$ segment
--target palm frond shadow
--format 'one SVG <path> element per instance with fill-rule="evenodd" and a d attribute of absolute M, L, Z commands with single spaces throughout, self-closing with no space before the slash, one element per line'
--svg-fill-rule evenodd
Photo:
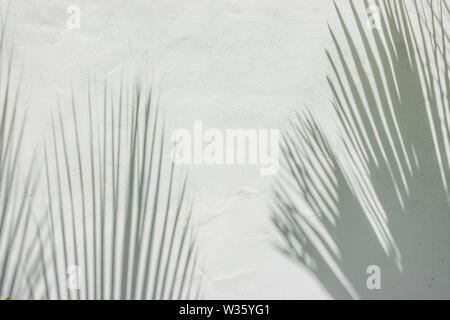
<path fill-rule="evenodd" d="M 335 31 L 329 28 L 336 55 L 326 52 L 333 74 L 327 77 L 333 96 L 332 103 L 337 115 L 342 137 L 330 147 L 329 139 L 312 115 L 297 116 L 285 134 L 283 150 L 286 172 L 274 188 L 274 222 L 286 242 L 283 250 L 312 272 L 334 298 L 449 298 L 450 242 L 449 177 L 450 172 L 449 131 L 450 84 L 448 23 L 450 12 L 444 1 L 374 1 L 380 10 L 381 29 L 368 30 L 353 1 L 348 1 L 353 20 L 345 20 L 338 5 L 336 9 L 345 40 L 339 40 Z M 370 290 L 366 282 L 369 276 L 366 271 L 370 265 L 379 266 L 381 271 L 381 289 Z M 352 34 L 351 22 L 355 24 L 358 34 Z M 369 7 L 368 1 L 364 1 L 364 7 Z"/>
<path fill-rule="evenodd" d="M 46 224 L 41 232 L 50 238 L 49 245 L 43 245 L 41 281 L 39 297 L 46 299 L 181 299 L 198 297 L 200 286 L 196 276 L 197 252 L 194 234 L 191 227 L 191 207 L 186 175 L 176 172 L 173 164 L 167 164 L 165 158 L 164 123 L 158 113 L 157 102 L 150 88 L 146 90 L 139 80 L 127 88 L 121 81 L 118 97 L 112 85 L 105 83 L 103 102 L 99 105 L 93 101 L 92 89 L 89 84 L 87 99 L 88 111 L 83 113 L 81 98 L 72 92 L 71 101 L 71 114 L 65 116 L 60 106 L 52 121 L 50 137 L 45 141 L 45 168 L 48 210 Z"/>
<path fill-rule="evenodd" d="M 9 7 L 0 26 L 0 298 L 16 299 L 26 295 L 35 277 L 29 270 L 35 266 L 36 259 L 32 261 L 29 257 L 35 257 L 37 248 L 30 240 L 35 233 L 35 225 L 31 218 L 38 178 L 34 163 L 23 171 L 24 166 L 20 165 L 26 116 L 18 108 L 20 85 L 20 79 L 15 78 L 12 68 L 15 63 L 13 52 L 6 44 L 5 37 Z"/>

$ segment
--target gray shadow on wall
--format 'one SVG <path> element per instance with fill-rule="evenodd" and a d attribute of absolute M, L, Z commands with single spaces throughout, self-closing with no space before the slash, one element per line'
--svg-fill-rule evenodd
<path fill-rule="evenodd" d="M 336 10 L 345 41 L 339 41 L 334 31 L 330 29 L 336 56 L 326 53 L 334 73 L 327 78 L 333 95 L 332 102 L 337 114 L 342 135 L 338 144 L 332 143 L 311 114 L 293 118 L 283 140 L 284 173 L 273 188 L 273 221 L 285 240 L 281 250 L 311 271 L 334 298 L 342 299 L 355 298 L 371 299 L 408 298 L 450 298 L 450 215 L 448 186 L 449 182 L 449 126 L 450 84 L 448 23 L 450 14 L 449 6 L 443 1 L 374 1 L 379 9 L 379 29 L 368 30 L 366 21 L 360 17 L 353 1 L 349 1 L 352 19 L 345 19 L 336 5 Z M 348 25 L 355 23 L 358 33 L 354 35 Z M 380 275 L 379 287 L 373 275 Z M 371 5 L 364 0 L 365 8 Z"/>

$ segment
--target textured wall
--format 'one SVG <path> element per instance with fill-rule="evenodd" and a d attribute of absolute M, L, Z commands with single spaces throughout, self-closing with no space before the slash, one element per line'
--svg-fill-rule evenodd
<path fill-rule="evenodd" d="M 117 86 L 122 74 L 129 78 L 137 74 L 146 79 L 153 78 L 154 87 L 159 97 L 159 109 L 166 119 L 166 132 L 179 128 L 192 128 L 194 121 L 199 120 L 207 128 L 278 128 L 284 130 L 297 111 L 309 110 L 328 136 L 328 142 L 338 147 L 341 135 L 334 134 L 342 125 L 331 103 L 333 95 L 326 77 L 334 72 L 325 50 L 335 57 L 342 53 L 347 61 L 354 59 L 352 50 L 344 44 L 340 53 L 330 35 L 330 27 L 339 43 L 348 43 L 333 2 L 328 0 L 231 0 L 227 1 L 185 0 L 156 1 L 142 0 L 67 1 L 63 0 L 12 0 L 9 16 L 7 40 L 14 45 L 17 71 L 22 71 L 21 108 L 29 107 L 31 121 L 27 127 L 26 143 L 30 146 L 39 146 L 50 127 L 50 117 L 60 98 L 63 118 L 70 116 L 70 91 L 72 81 L 75 93 L 86 91 L 86 76 L 92 77 L 96 98 L 102 98 L 104 75 Z M 284 241 L 272 222 L 272 189 L 276 176 L 262 176 L 255 165 L 194 165 L 188 167 L 194 206 L 194 225 L 198 236 L 199 252 L 198 271 L 204 297 L 212 299 L 298 299 L 347 297 L 327 281 L 330 273 L 313 272 L 308 265 L 281 252 L 277 247 Z M 444 275 L 448 263 L 448 218 L 417 219 L 397 229 L 400 234 L 413 232 L 425 224 L 426 232 L 421 233 L 419 243 L 428 243 L 428 235 L 437 232 L 440 236 L 436 246 L 425 249 L 438 251 L 432 257 L 417 255 L 418 259 L 437 259 L 432 261 L 401 261 L 413 265 L 411 285 L 406 285 L 412 296 L 427 296 L 431 277 L 439 277 L 447 285 L 450 277 Z M 376 193 L 384 210 L 355 209 L 352 184 L 334 172 L 336 180 L 350 184 L 349 191 L 335 191 L 343 197 L 338 201 L 337 217 L 352 212 L 356 217 L 382 214 L 404 210 L 389 196 L 377 193 L 383 183 L 390 186 L 391 179 L 375 178 L 390 173 L 381 169 L 366 179 L 361 177 L 366 187 L 359 191 L 360 202 L 373 203 L 375 197 L 364 198 L 364 194 Z M 368 260 L 342 271 L 355 273 L 356 290 L 366 290 L 366 266 L 379 264 L 383 273 L 386 255 L 395 260 L 395 250 L 376 249 L 381 261 Z M 416 197 L 408 203 L 415 211 L 427 211 L 429 196 L 440 192 L 441 185 L 430 183 L 427 188 L 414 190 Z M 337 245 L 382 241 L 383 236 L 366 239 L 363 232 L 348 231 L 353 237 L 341 242 L 335 239 Z M 67 28 L 68 9 L 71 4 L 80 7 L 80 28 Z M 391 280 L 395 282 L 396 274 L 386 270 L 389 275 L 378 295 L 387 297 L 398 296 L 390 287 Z M 361 55 L 361 67 L 367 71 L 370 81 L 376 81 L 369 54 Z M 435 215 L 439 216 L 450 213 L 444 197 L 434 200 Z M 361 53 L 364 47 L 359 37 L 357 24 L 350 22 L 347 31 L 357 37 L 356 50 Z M 339 1 L 344 22 L 354 19 L 351 9 L 346 1 Z M 367 11 L 362 0 L 355 9 L 366 25 Z M 307 214 L 312 208 L 300 200 L 296 209 Z M 406 238 L 408 253 L 422 250 Z M 426 161 L 428 153 L 435 153 L 430 146 L 424 146 L 421 161 Z M 448 287 L 440 287 L 434 296 L 448 296 Z M 366 230 L 368 222 L 355 219 L 355 225 L 362 224 L 360 230 Z M 318 258 L 327 255 L 318 250 L 316 264 L 329 263 Z M 372 245 L 367 245 L 367 250 L 354 255 L 371 255 Z M 30 159 L 33 148 L 26 148 L 24 159 Z M 431 170 L 418 173 L 428 177 L 436 173 Z M 379 225 L 389 227 L 390 219 L 382 220 Z M 81 121 L 81 131 L 88 130 L 87 124 Z M 351 173 L 350 169 L 342 175 L 351 180 Z M 432 144 L 432 139 L 412 143 Z M 359 71 L 352 66 L 352 73 L 356 78 Z M 408 131 L 416 129 L 419 135 L 422 128 L 404 128 Z M 432 275 L 421 270 L 436 269 Z M 7 1 L 1 0 L 2 14 Z M 381 65 L 379 53 L 375 53 L 377 62 Z M 360 296 L 379 297 L 364 293 Z M 364 30 L 370 33 L 370 28 L 364 25 Z M 353 260 L 351 253 L 344 258 Z M 447 262 L 442 266 L 439 257 Z M 80 107 L 80 114 L 88 111 Z M 384 230 L 387 238 L 391 232 Z M 386 145 L 390 144 L 386 134 Z"/>

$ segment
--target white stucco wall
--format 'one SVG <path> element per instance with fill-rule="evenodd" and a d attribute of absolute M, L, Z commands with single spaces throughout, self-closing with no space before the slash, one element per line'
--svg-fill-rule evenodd
<path fill-rule="evenodd" d="M 138 0 L 69 1 L 63 0 L 13 0 L 11 5 L 8 39 L 14 42 L 15 51 L 23 72 L 22 107 L 29 107 L 32 120 L 28 128 L 27 142 L 30 146 L 39 144 L 49 123 L 50 110 L 55 107 L 55 95 L 68 96 L 72 80 L 76 89 L 82 90 L 86 74 L 93 76 L 101 86 L 104 73 L 111 79 L 119 79 L 122 72 L 129 75 L 135 73 L 152 74 L 160 97 L 160 107 L 166 118 L 168 131 L 181 127 L 191 128 L 194 120 L 202 120 L 205 126 L 213 128 L 282 128 L 290 114 L 309 105 L 319 117 L 324 127 L 333 131 L 334 114 L 330 105 L 330 92 L 325 76 L 330 70 L 324 49 L 332 49 L 328 26 L 338 25 L 333 2 L 328 0 L 172 0 L 168 1 Z M 271 223 L 267 196 L 273 177 L 262 177 L 255 166 L 207 166 L 197 165 L 189 168 L 195 199 L 195 222 L 199 238 L 204 297 L 211 299 L 289 299 L 331 298 L 327 292 L 310 272 L 276 250 L 277 234 Z M 72 3 L 81 8 L 81 28 L 73 30 L 66 28 L 67 8 Z M 6 0 L 1 0 L 1 9 L 5 8 Z"/>

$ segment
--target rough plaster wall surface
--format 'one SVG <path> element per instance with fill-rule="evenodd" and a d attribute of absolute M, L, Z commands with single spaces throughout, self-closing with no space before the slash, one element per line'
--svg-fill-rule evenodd
<path fill-rule="evenodd" d="M 282 128 L 292 113 L 310 107 L 327 130 L 334 130 L 335 115 L 330 106 L 330 92 L 325 75 L 331 71 L 324 50 L 328 48 L 333 55 L 328 25 L 339 25 L 333 2 L 328 0 L 218 0 L 166 1 L 134 0 L 73 1 L 59 0 L 16 0 L 11 7 L 8 37 L 13 43 L 23 74 L 22 107 L 29 107 L 32 121 L 28 128 L 27 144 L 40 145 L 43 133 L 48 128 L 51 111 L 56 105 L 56 96 L 67 102 L 72 82 L 75 91 L 85 88 L 87 74 L 95 79 L 94 85 L 101 87 L 105 75 L 114 82 L 123 74 L 130 76 L 137 74 L 152 77 L 159 96 L 159 106 L 166 119 L 167 131 L 179 128 L 191 128 L 195 120 L 201 120 L 206 127 L 222 129 L 229 128 Z M 278 251 L 276 231 L 271 222 L 267 196 L 273 177 L 261 176 L 256 166 L 236 165 L 216 166 L 197 165 L 189 167 L 190 183 L 194 191 L 195 209 L 195 224 L 198 234 L 204 298 L 213 299 L 328 299 L 330 295 L 310 272 Z M 66 28 L 67 6 L 75 4 L 81 8 L 81 27 L 78 31 Z M 344 16 L 349 15 L 348 7 L 341 10 Z M 337 37 L 342 38 L 342 31 L 336 30 Z M 70 108 L 67 103 L 62 103 L 62 108 Z M 2 9 L 7 1 L 1 0 Z"/>
<path fill-rule="evenodd" d="M 205 126 L 213 128 L 278 128 L 289 113 L 307 104 L 314 105 L 319 109 L 329 101 L 324 75 L 327 67 L 323 49 L 328 41 L 326 22 L 334 19 L 332 2 L 328 1 L 144 1 L 140 0 L 118 1 L 59 1 L 22 0 L 13 2 L 10 13 L 10 23 L 13 27 L 15 48 L 23 66 L 25 94 L 24 103 L 31 108 L 33 122 L 29 130 L 37 133 L 48 126 L 49 110 L 55 106 L 55 95 L 66 97 L 70 94 L 70 81 L 74 82 L 75 90 L 82 87 L 86 74 L 94 74 L 100 84 L 105 73 L 110 77 L 120 77 L 121 73 L 137 72 L 154 75 L 160 96 L 160 107 L 164 112 L 169 128 L 192 127 L 193 120 L 202 120 Z M 201 247 L 205 281 L 204 298 L 262 299 L 295 298 L 327 298 L 327 294 L 311 276 L 276 250 L 274 234 L 264 196 L 271 178 L 260 177 L 258 169 L 251 166 L 230 165 L 226 166 L 196 166 L 190 169 L 191 182 L 195 189 L 195 212 Z M 67 8 L 72 3 L 81 7 L 81 30 L 66 29 Z M 30 144 L 39 143 L 40 134 L 30 134 Z"/>

